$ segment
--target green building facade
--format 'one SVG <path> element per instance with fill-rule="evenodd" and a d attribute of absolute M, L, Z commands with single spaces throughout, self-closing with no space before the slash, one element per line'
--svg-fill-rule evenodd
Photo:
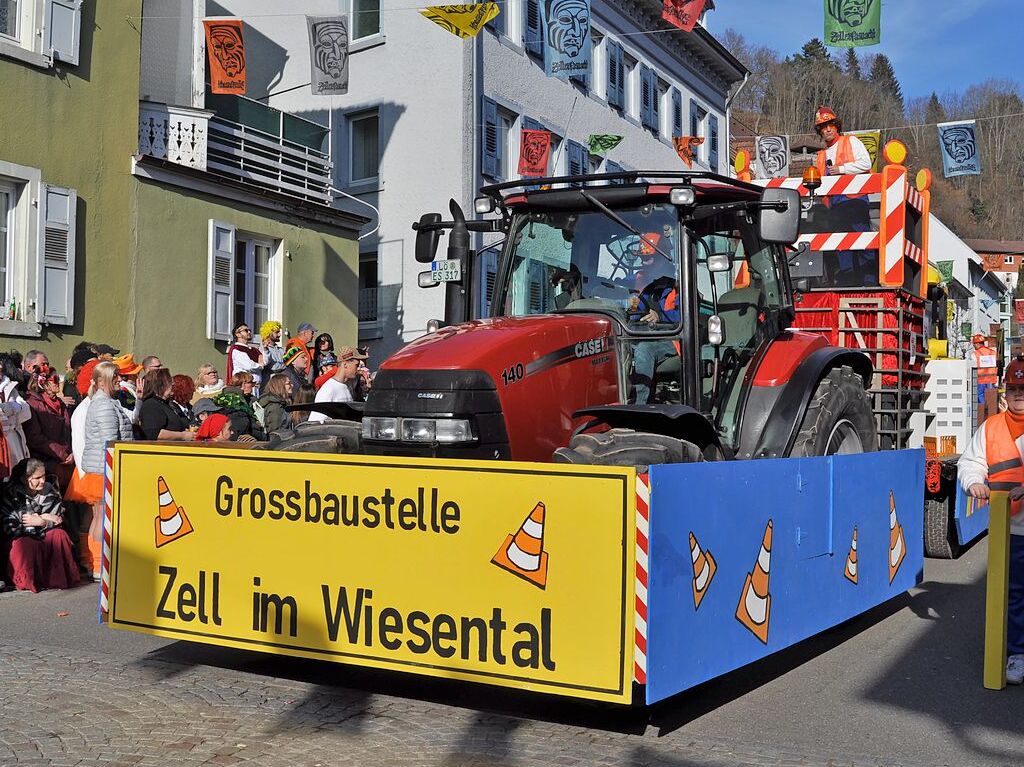
<path fill-rule="evenodd" d="M 333 335 L 337 344 L 354 343 L 357 337 L 358 267 L 357 236 L 366 219 L 331 207 L 330 187 L 321 181 L 330 160 L 316 150 L 317 126 L 309 123 L 307 146 L 219 118 L 213 110 L 140 101 L 140 62 L 145 60 L 141 0 L 72 3 L 20 0 L 14 20 L 0 13 L 0 307 L 0 350 L 41 348 L 60 369 L 75 344 L 83 340 L 109 344 L 140 357 L 156 353 L 172 371 L 194 375 L 197 365 L 210 361 L 222 371 L 230 327 L 238 320 L 257 325 L 264 318 L 281 320 L 292 333 L 304 320 Z M 300 119 L 284 115 L 293 130 Z"/>

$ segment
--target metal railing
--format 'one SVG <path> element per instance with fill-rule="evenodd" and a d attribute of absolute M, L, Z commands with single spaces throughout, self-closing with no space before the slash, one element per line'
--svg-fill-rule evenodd
<path fill-rule="evenodd" d="M 380 288 L 362 288 L 359 290 L 358 303 L 358 322 L 375 322 L 378 318 L 378 308 L 380 301 Z"/>
<path fill-rule="evenodd" d="M 142 102 L 140 108 L 139 152 L 268 190 L 326 205 L 331 203 L 332 164 L 327 153 L 317 148 L 329 139 L 329 128 L 249 100 L 232 102 L 210 101 L 236 120 L 229 119 L 218 112 Z"/>

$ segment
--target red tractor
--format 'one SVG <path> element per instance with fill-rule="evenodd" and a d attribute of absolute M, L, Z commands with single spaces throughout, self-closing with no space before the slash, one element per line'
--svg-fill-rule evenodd
<path fill-rule="evenodd" d="M 866 391 L 874 371 L 865 353 L 831 346 L 822 336 L 793 329 L 795 313 L 786 246 L 796 241 L 801 207 L 797 190 L 759 187 L 708 172 L 634 172 L 511 181 L 484 188 L 474 207 L 480 215 L 497 211 L 497 217 L 468 221 L 454 200 L 450 222 L 428 213 L 417 224 L 416 260 L 433 266 L 421 275 L 421 285 L 446 284 L 445 326 L 405 346 L 382 364 L 361 414 L 352 414 L 346 406 L 313 406 L 335 417 L 362 418 L 360 439 L 355 439 L 354 424 L 308 425 L 291 441 L 272 440 L 268 448 L 355 451 L 367 454 L 628 465 L 863 452 L 877 450 L 876 426 Z M 476 256 L 470 249 L 470 232 L 504 234 L 488 318 L 470 320 Z M 442 231 L 450 231 L 446 259 L 434 260 Z"/>

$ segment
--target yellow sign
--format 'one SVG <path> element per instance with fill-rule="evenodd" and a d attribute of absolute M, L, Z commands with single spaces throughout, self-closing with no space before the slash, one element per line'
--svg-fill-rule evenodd
<path fill-rule="evenodd" d="M 125 444 L 115 450 L 113 479 L 112 554 L 108 621 L 111 626 L 180 639 L 507 686 L 605 701 L 630 702 L 633 648 L 635 553 L 635 471 L 617 468 L 265 452 Z"/>
<path fill-rule="evenodd" d="M 859 138 L 862 142 L 867 150 L 871 160 L 872 165 L 869 172 L 874 173 L 878 173 L 878 163 L 880 139 L 880 130 L 863 130 L 861 131 L 849 131 L 848 134 Z"/>

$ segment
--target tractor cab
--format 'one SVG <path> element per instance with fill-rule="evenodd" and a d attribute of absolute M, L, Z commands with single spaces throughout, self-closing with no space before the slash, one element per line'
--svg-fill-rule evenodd
<path fill-rule="evenodd" d="M 500 231 L 506 235 L 498 261 L 489 318 L 529 321 L 538 329 L 567 326 L 572 316 L 599 317 L 610 332 L 569 346 L 546 350 L 527 367 L 533 371 L 566 355 L 590 357 L 597 376 L 601 365 L 614 359 L 615 390 L 592 404 L 646 407 L 683 406 L 705 417 L 726 444 L 734 441 L 744 377 L 759 348 L 792 323 L 793 309 L 783 244 L 794 241 L 799 210 L 796 192 L 782 189 L 762 189 L 711 173 L 645 173 L 596 175 L 521 181 L 485 187 L 475 206 L 478 213 L 498 212 L 501 218 L 466 222 L 467 231 Z M 446 223 L 424 217 L 417 227 L 424 238 Z M 453 210 L 451 243 L 457 240 L 461 211 Z M 473 263 L 469 254 L 456 254 L 463 264 Z M 469 317 L 447 317 L 452 326 Z M 427 256 L 436 245 L 420 248 Z"/>

